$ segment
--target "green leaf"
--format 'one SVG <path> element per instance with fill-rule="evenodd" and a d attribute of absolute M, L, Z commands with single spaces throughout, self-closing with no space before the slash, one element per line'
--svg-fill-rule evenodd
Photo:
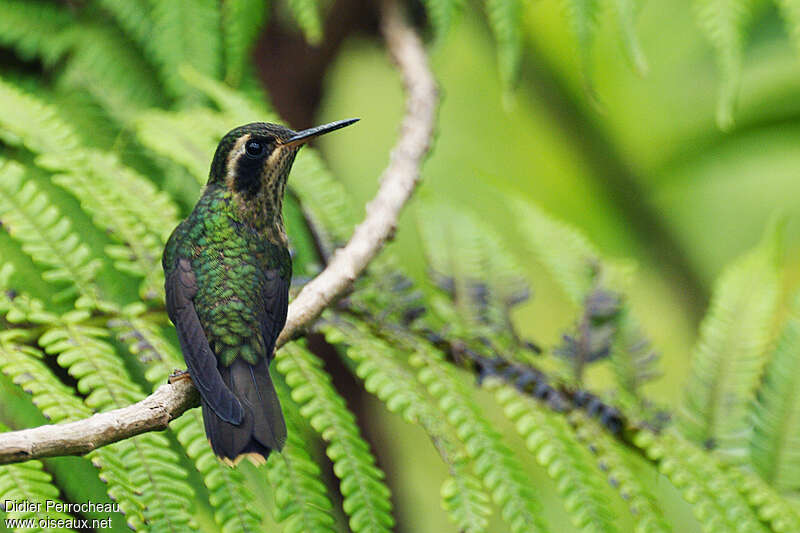
<path fill-rule="evenodd" d="M 546 525 L 542 522 L 539 504 L 535 494 L 531 489 L 532 483 L 527 477 L 518 461 L 503 443 L 500 434 L 491 426 L 470 394 L 456 376 L 454 368 L 441 360 L 441 356 L 433 351 L 420 346 L 410 362 L 418 368 L 418 379 L 427 386 L 430 393 L 439 399 L 439 406 L 449 421 L 455 425 L 459 439 L 464 442 L 467 452 L 474 461 L 476 474 L 490 493 L 494 502 L 502 509 L 503 519 L 515 533 L 542 531 L 547 531 Z"/>
<path fill-rule="evenodd" d="M 519 434 L 525 439 L 527 447 L 538 462 L 555 482 L 560 496 L 573 524 L 582 531 L 588 532 L 592 531 L 612 533 L 618 531 L 614 523 L 614 516 L 603 488 L 598 482 L 597 472 L 589 463 L 586 453 L 579 444 L 576 437 L 563 418 L 551 413 L 531 399 L 520 395 L 517 391 L 507 386 L 502 386 L 496 393 L 497 400 L 503 406 L 506 416 L 513 421 Z"/>
<path fill-rule="evenodd" d="M 796 394 L 800 381 L 800 293 L 794 299 L 791 311 L 775 348 L 772 352 L 765 372 L 765 376 L 753 408 L 754 430 L 750 446 L 752 462 L 759 474 L 770 484 L 780 491 L 785 492 L 800 490 L 800 395 Z"/>
<path fill-rule="evenodd" d="M 565 0 L 567 15 L 577 39 L 578 45 L 578 50 L 580 55 L 584 79 L 589 92 L 593 95 L 592 73 L 591 62 L 591 51 L 597 27 L 600 10 L 600 0 Z M 626 12 L 620 11 L 621 14 Z"/>
<path fill-rule="evenodd" d="M 239 87 L 250 63 L 250 53 L 261 30 L 268 13 L 268 8 L 266 0 L 229 0 L 222 3 L 222 23 L 225 72 L 224 80 L 232 87 Z"/>
<path fill-rule="evenodd" d="M 537 207 L 525 201 L 516 199 L 512 204 L 520 229 L 525 232 L 526 243 L 538 257 L 574 304 L 581 306 L 594 285 L 600 259 L 600 254 L 584 235 L 568 225 L 549 217 Z"/>
<path fill-rule="evenodd" d="M 64 504 L 59 498 L 59 490 L 52 482 L 52 476 L 44 470 L 42 463 L 38 459 L 15 464 L 0 466 L 0 501 L 4 502 L 4 512 L 7 524 L 9 519 L 23 520 L 30 519 L 35 525 L 31 527 L 25 527 L 24 531 L 75 531 L 68 527 L 42 527 L 41 521 L 49 522 L 74 523 L 74 518 L 68 514 L 50 508 Z M 15 502 L 19 505 L 15 511 L 5 506 L 10 502 Z M 8 427 L 0 423 L 0 431 L 9 431 Z"/>
<path fill-rule="evenodd" d="M 62 300 L 78 294 L 80 305 L 89 306 L 96 305 L 99 296 L 94 283 L 95 276 L 102 263 L 100 259 L 91 257 L 90 250 L 71 229 L 70 223 L 38 188 L 33 181 L 24 180 L 23 168 L 18 164 L 0 159 L 0 217 L 3 221 L 5 231 L 21 243 L 24 251 L 47 269 L 42 276 L 47 280 L 68 286 L 55 297 Z"/>
<path fill-rule="evenodd" d="M 721 450 L 740 459 L 745 459 L 752 430 L 749 408 L 755 396 L 767 358 L 767 349 L 778 303 L 779 286 L 778 261 L 781 231 L 772 227 L 759 246 L 727 268 L 715 285 L 709 310 L 700 327 L 700 336 L 692 357 L 692 368 L 679 421 L 684 434 L 692 440 Z"/>
<path fill-rule="evenodd" d="M 32 396 L 33 403 L 54 423 L 78 420 L 89 416 L 93 413 L 76 395 L 74 391 L 59 381 L 44 363 L 42 352 L 32 347 L 18 345 L 11 341 L 0 341 L 0 370 Z M 115 450 L 111 447 L 103 447 L 89 454 L 91 461 L 100 471 L 100 478 L 108 484 L 108 494 L 120 504 L 121 510 L 125 513 L 127 522 L 132 528 L 139 529 L 145 525 L 144 505 L 130 481 L 130 472 L 127 465 L 121 462 Z M 22 294 L 14 300 L 20 300 Z"/>
<path fill-rule="evenodd" d="M 325 318 L 327 323 L 320 326 L 328 342 L 343 347 L 346 356 L 355 366 L 355 373 L 363 380 L 366 390 L 377 396 L 390 411 L 400 414 L 408 422 L 417 424 L 427 433 L 438 453 L 447 466 L 450 474 L 441 489 L 442 505 L 452 520 L 464 531 L 484 531 L 488 523 L 487 518 L 492 510 L 487 505 L 489 498 L 481 488 L 480 483 L 469 471 L 470 464 L 465 447 L 456 436 L 457 428 L 452 428 L 420 386 L 410 369 L 401 364 L 402 356 L 396 349 L 402 341 L 398 339 L 392 343 L 372 336 L 368 325 L 344 316 L 331 317 L 329 312 Z"/>
<path fill-rule="evenodd" d="M 181 101 L 197 101 L 197 97 L 178 72 L 183 65 L 188 65 L 207 76 L 218 79 L 221 73 L 220 13 L 218 3 L 214 0 L 150 0 L 153 29 L 145 49 L 158 65 L 162 79 L 170 93 Z"/>
<path fill-rule="evenodd" d="M 72 43 L 69 38 L 64 35 L 63 30 L 76 22 L 74 17 L 69 11 L 51 3 L 29 0 L 5 0 L 0 5 L 0 44 L 14 48 L 22 59 L 30 60 L 40 56 L 46 65 L 52 65 L 62 57 Z"/>
<path fill-rule="evenodd" d="M 485 0 L 485 8 L 493 34 L 497 43 L 498 64 L 502 80 L 509 87 L 515 84 L 518 77 L 522 51 L 522 6 L 520 0 Z"/>
<path fill-rule="evenodd" d="M 610 484 L 615 488 L 627 504 L 636 525 L 636 531 L 646 531 L 652 533 L 667 533 L 673 531 L 655 498 L 645 484 L 629 450 L 618 445 L 606 429 L 581 411 L 573 411 L 570 415 L 570 421 L 576 430 L 576 436 L 585 443 L 597 457 L 598 465 L 606 474 Z"/>
<path fill-rule="evenodd" d="M 328 497 L 326 487 L 322 480 L 319 466 L 313 462 L 307 450 L 309 444 L 303 441 L 299 427 L 293 423 L 291 416 L 287 416 L 287 440 L 281 454 L 273 453 L 267 461 L 267 471 L 270 482 L 274 488 L 276 507 L 276 519 L 283 524 L 283 531 L 287 533 L 324 532 L 335 532 L 335 520 L 332 515 L 332 503 Z M 286 404 L 282 399 L 282 404 L 286 411 Z"/>
<path fill-rule="evenodd" d="M 9 144 L 26 147 L 36 155 L 36 163 L 45 168 L 59 172 L 54 181 L 74 194 L 99 228 L 104 230 L 121 245 L 112 247 L 107 250 L 118 269 L 145 278 L 141 291 L 143 297 L 158 298 L 163 292 L 163 279 L 159 258 L 166 238 L 178 222 L 176 205 L 144 177 L 121 163 L 115 155 L 81 147 L 78 137 L 69 125 L 57 116 L 55 109 L 7 84 L 0 82 L 0 94 L 10 111 L 0 117 L 0 138 L 5 138 Z"/>
<path fill-rule="evenodd" d="M 746 27 L 750 20 L 753 0 L 695 0 L 696 11 L 701 26 L 716 52 L 720 71 L 720 86 L 717 110 L 717 123 L 722 130 L 732 128 L 734 120 L 733 115 L 740 84 L 742 65 L 742 58 Z"/>
<path fill-rule="evenodd" d="M 457 17 L 463 9 L 463 0 L 423 0 L 429 19 L 434 31 L 437 40 L 442 41 L 447 35 Z"/>
<path fill-rule="evenodd" d="M 749 492 L 736 480 L 735 469 L 730 471 L 717 459 L 712 454 L 704 452 L 672 431 L 668 431 L 658 435 L 642 429 L 634 437 L 635 445 L 645 451 L 649 459 L 657 463 L 660 473 L 668 478 L 692 507 L 695 518 L 702 524 L 703 530 L 708 532 L 727 531 L 733 532 L 744 531 L 755 533 L 766 533 L 767 529 L 756 514 L 758 506 L 752 506 L 745 496 Z M 773 508 L 779 514 L 783 514 L 785 510 Z"/>
<path fill-rule="evenodd" d="M 347 408 L 344 401 L 333 388 L 329 376 L 322 368 L 322 362 L 298 343 L 291 343 L 276 353 L 276 368 L 286 377 L 286 382 L 292 390 L 292 397 L 301 407 L 301 413 L 328 444 L 326 452 L 333 463 L 334 474 L 341 480 L 340 489 L 343 496 L 343 508 L 350 518 L 350 528 L 355 532 L 368 531 L 373 532 L 390 531 L 394 523 L 391 511 L 390 491 L 383 482 L 384 474 L 376 465 L 368 444 L 361 437 L 353 415 Z"/>
<path fill-rule="evenodd" d="M 637 9 L 639 4 L 638 0 L 614 0 L 614 4 L 619 31 L 619 35 L 625 51 L 632 66 L 636 72 L 642 76 L 646 75 L 649 69 L 646 57 L 640 43 L 638 35 L 635 28 L 635 18 Z"/>

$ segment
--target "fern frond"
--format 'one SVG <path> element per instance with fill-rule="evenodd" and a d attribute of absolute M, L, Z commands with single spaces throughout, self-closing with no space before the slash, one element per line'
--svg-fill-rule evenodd
<path fill-rule="evenodd" d="M 301 406 L 301 413 L 328 444 L 326 452 L 334 465 L 334 472 L 341 481 L 340 489 L 344 498 L 343 507 L 348 516 L 351 529 L 357 532 L 366 531 L 377 532 L 390 530 L 394 523 L 391 511 L 390 491 L 383 482 L 384 473 L 375 466 L 375 460 L 367 444 L 361 437 L 353 415 L 347 408 L 344 401 L 332 387 L 329 376 L 322 368 L 322 362 L 298 343 L 291 343 L 276 353 L 276 368 L 286 377 L 286 382 L 292 390 L 292 399 Z"/>
<path fill-rule="evenodd" d="M 485 7 L 491 28 L 497 44 L 498 65 L 503 82 L 510 87 L 517 81 L 522 53 L 522 6 L 520 0 L 485 0 Z"/>
<path fill-rule="evenodd" d="M 424 202 L 418 211 L 417 220 L 430 270 L 441 279 L 437 283 L 450 293 L 462 321 L 469 325 L 474 337 L 486 336 L 505 346 L 516 343 L 517 339 L 510 318 L 511 307 L 528 297 L 529 289 L 524 271 L 513 256 L 504 246 L 502 237 L 472 214 L 441 202 Z"/>
<path fill-rule="evenodd" d="M 132 40 L 141 48 L 145 48 L 153 30 L 153 25 L 150 17 L 148 0 L 94 0 L 101 6 L 103 10 L 111 14 L 117 23 L 129 37 Z"/>
<path fill-rule="evenodd" d="M 460 532 L 469 533 L 480 533 L 486 531 L 488 524 L 488 517 L 491 511 L 489 504 L 489 498 L 482 489 L 479 480 L 465 472 L 466 468 L 465 461 L 460 460 L 450 466 L 451 475 L 446 479 L 441 488 L 441 495 L 443 507 L 457 526 Z"/>
<path fill-rule="evenodd" d="M 32 528 L 25 528 L 26 531 L 53 531 L 57 529 L 40 525 L 40 520 L 62 521 L 62 523 L 71 523 L 73 517 L 65 513 L 48 509 L 52 502 L 57 505 L 64 504 L 59 498 L 59 489 L 52 482 L 52 476 L 43 469 L 43 464 L 37 460 L 33 460 L 0 467 L 0 502 L 7 518 L 14 519 L 31 519 L 37 525 Z M 25 510 L 13 510 L 3 507 L 10 502 L 14 502 L 38 505 L 39 511 L 34 511 L 31 506 L 26 505 Z M 8 427 L 0 423 L 0 432 L 9 431 Z M 56 528 L 61 531 L 74 531 L 71 528 Z"/>
<path fill-rule="evenodd" d="M 627 306 L 623 306 L 616 318 L 617 326 L 617 331 L 612 345 L 610 361 L 617 383 L 623 391 L 635 394 L 641 385 L 659 375 L 657 367 L 659 356 L 652 348 L 642 332 L 637 319 Z"/>
<path fill-rule="evenodd" d="M 686 501 L 691 504 L 694 515 L 701 524 L 704 532 L 737 531 L 744 531 L 756 533 L 766 533 L 766 529 L 741 493 L 740 489 L 713 454 L 705 453 L 673 432 L 667 432 L 657 435 L 647 430 L 640 430 L 634 437 L 635 445 L 643 450 L 651 461 L 656 461 L 660 472 L 667 477 L 680 492 Z"/>
<path fill-rule="evenodd" d="M 433 28 L 437 40 L 443 41 L 452 26 L 453 22 L 460 13 L 463 8 L 463 0 L 423 0 L 428 18 Z"/>
<path fill-rule="evenodd" d="M 465 444 L 467 451 L 474 461 L 476 473 L 490 492 L 494 502 L 502 509 L 503 519 L 514 532 L 548 531 L 541 519 L 537 500 L 531 489 L 532 483 L 527 479 L 521 466 L 503 443 L 500 436 L 485 419 L 478 406 L 459 380 L 454 369 L 441 360 L 441 355 L 423 346 L 419 346 L 409 362 L 418 369 L 418 379 L 427 386 L 430 393 L 439 399 L 439 406 L 446 414 L 447 419 L 456 426 L 458 436 Z"/>
<path fill-rule="evenodd" d="M 591 51 L 594 38 L 597 27 L 600 10 L 600 0 L 566 0 L 566 11 L 571 25 L 577 39 L 578 49 L 581 59 L 584 80 L 591 94 L 592 90 L 592 84 Z"/>
<path fill-rule="evenodd" d="M 580 306 L 594 285 L 600 254 L 584 235 L 568 225 L 552 218 L 530 203 L 520 200 L 513 200 L 512 205 L 520 228 L 527 238 L 526 242 L 562 288 L 573 303 Z"/>
<path fill-rule="evenodd" d="M 23 58 L 41 57 L 46 65 L 52 65 L 59 59 L 65 58 L 64 67 L 58 72 L 57 85 L 80 89 L 87 92 L 103 105 L 111 115 L 124 120 L 133 110 L 161 103 L 161 92 L 149 67 L 126 39 L 107 26 L 80 21 L 68 11 L 46 3 L 11 0 L 0 7 L 0 43 L 14 47 Z"/>
<path fill-rule="evenodd" d="M 235 90 L 226 84 L 208 76 L 189 66 L 183 66 L 179 73 L 189 85 L 205 94 L 233 124 L 241 124 L 253 120 L 254 115 L 263 120 L 273 122 L 280 122 L 277 116 L 270 110 L 266 100 L 254 100 L 240 91 Z"/>
<path fill-rule="evenodd" d="M 654 497 L 641 482 L 640 477 L 631 461 L 628 450 L 621 446 L 594 420 L 581 411 L 573 411 L 569 416 L 570 423 L 575 427 L 577 437 L 587 445 L 597 458 L 600 469 L 606 472 L 609 482 L 626 502 L 636 525 L 636 531 L 654 533 L 659 532 L 668 533 L 672 530 Z"/>
<path fill-rule="evenodd" d="M 6 330 L 2 335 L 0 342 L 0 370 L 16 384 L 32 396 L 32 400 L 46 418 L 55 423 L 63 421 L 77 420 L 89 416 L 92 412 L 85 407 L 74 391 L 59 381 L 46 366 L 43 361 L 43 354 L 34 347 L 16 343 L 14 337 L 19 333 Z"/>
<path fill-rule="evenodd" d="M 249 54 L 267 15 L 267 6 L 265 0 L 230 0 L 223 3 L 221 7 L 223 42 L 225 62 L 225 72 L 224 79 L 231 87 L 239 87 L 246 72 L 246 66 L 249 61 Z"/>
<path fill-rule="evenodd" d="M 42 276 L 47 280 L 68 286 L 56 295 L 56 299 L 64 299 L 75 295 L 79 296 L 78 306 L 92 306 L 97 304 L 99 297 L 94 281 L 95 276 L 103 261 L 92 257 L 89 249 L 72 230 L 70 223 L 38 188 L 33 181 L 23 179 L 24 175 L 23 168 L 14 162 L 0 160 L 0 213 L 5 229 L 13 238 L 21 243 L 23 251 L 47 269 Z"/>
<path fill-rule="evenodd" d="M 75 36 L 69 37 L 74 43 L 67 60 L 57 80 L 57 86 L 85 91 L 101 104 L 108 114 L 122 124 L 126 123 L 141 110 L 164 103 L 163 95 L 152 67 L 146 62 L 128 40 L 108 26 L 89 24 L 79 24 L 69 30 Z"/>
<path fill-rule="evenodd" d="M 34 348 L 16 344 L 13 339 L 15 334 L 13 330 L 5 333 L 0 341 L 0 370 L 32 396 L 33 403 L 54 423 L 84 419 L 92 414 L 91 410 L 85 406 L 72 390 L 57 379 L 42 361 L 43 355 Z M 133 529 L 139 529 L 145 525 L 144 506 L 140 498 L 136 493 L 138 489 L 132 485 L 128 468 L 120 459 L 112 447 L 103 447 L 88 455 L 92 462 L 100 471 L 100 478 L 108 484 L 108 494 L 120 504 L 121 510 L 125 513 L 127 522 Z"/>
<path fill-rule="evenodd" d="M 642 76 L 646 75 L 649 69 L 646 57 L 640 43 L 638 35 L 635 29 L 635 17 L 638 5 L 638 0 L 614 0 L 614 4 L 619 32 L 623 47 L 634 70 Z"/>
<path fill-rule="evenodd" d="M 0 316 L 4 316 L 6 322 L 10 324 L 48 324 L 57 320 L 59 316 L 48 311 L 42 302 L 25 293 L 18 293 L 9 287 L 9 280 L 14 271 L 14 264 L 6 263 L 0 267 L 0 289 L 4 290 L 0 295 Z M 4 332 L 0 333 L 0 337 L 7 335 L 15 336 L 19 334 L 29 334 L 25 331 L 12 328 Z"/>
<path fill-rule="evenodd" d="M 170 427 L 202 476 L 209 493 L 209 499 L 215 510 L 214 519 L 224 533 L 243 532 L 254 532 L 259 530 L 261 518 L 253 504 L 253 496 L 244 485 L 244 478 L 239 470 L 225 467 L 216 457 L 207 440 L 201 413 L 195 408 L 170 423 Z M 141 315 L 145 308 L 140 304 L 135 304 L 123 310 L 122 316 L 110 323 L 118 338 L 127 344 L 131 353 L 136 354 L 146 367 L 145 376 L 154 388 L 165 382 L 173 369 L 185 366 L 181 355 L 174 345 L 166 340 L 158 327 Z"/>
<path fill-rule="evenodd" d="M 75 22 L 75 18 L 69 11 L 51 3 L 28 0 L 6 0 L 0 4 L 0 44 L 7 47 L 12 47 L 23 60 L 30 60 L 40 56 L 45 65 L 52 65 L 65 54 L 71 44 L 70 38 L 65 38 L 63 31 Z"/>
<path fill-rule="evenodd" d="M 739 88 L 742 66 L 742 58 L 746 27 L 749 21 L 753 4 L 753 0 L 694 0 L 700 24 L 716 52 L 720 71 L 720 89 L 716 115 L 719 128 L 728 129 L 733 125 L 733 115 Z"/>
<path fill-rule="evenodd" d="M 443 439 L 446 443 L 449 438 L 437 421 L 436 411 L 431 406 L 430 399 L 417 384 L 413 374 L 393 358 L 394 348 L 382 340 L 373 336 L 366 325 L 351 318 L 326 314 L 324 322 L 318 326 L 328 342 L 343 349 L 344 355 L 355 364 L 356 375 L 363 380 L 365 389 L 382 400 L 390 411 L 401 415 L 405 421 L 419 424 L 428 431 L 432 439 Z"/>
<path fill-rule="evenodd" d="M 691 371 L 679 423 L 684 433 L 691 440 L 713 447 L 718 447 L 726 453 L 745 459 L 752 430 L 749 408 L 754 398 L 766 360 L 766 351 L 778 303 L 779 281 L 777 265 L 780 231 L 770 229 L 758 247 L 726 269 L 715 285 L 709 310 L 700 327 L 700 337 L 693 354 Z"/>
<path fill-rule="evenodd" d="M 598 250 L 580 231 L 548 216 L 537 207 L 525 201 L 514 200 L 512 204 L 521 228 L 527 237 L 526 242 L 574 304 L 584 306 L 592 293 L 598 290 L 612 290 L 618 296 L 629 275 L 625 266 L 602 260 Z M 615 331 L 612 344 L 611 361 L 619 386 L 627 392 L 636 395 L 639 386 L 657 374 L 655 364 L 658 358 L 651 350 L 635 316 L 627 303 L 623 300 L 614 320 Z"/>
<path fill-rule="evenodd" d="M 131 169 L 121 164 L 115 156 L 96 151 L 85 152 L 85 170 L 91 170 L 91 175 L 80 171 L 54 176 L 53 181 L 68 190 L 80 200 L 82 206 L 91 216 L 98 227 L 105 228 L 110 236 L 123 244 L 106 246 L 106 253 L 112 258 L 117 269 L 144 278 L 140 292 L 144 299 L 158 299 L 163 293 L 163 274 L 160 264 L 160 258 L 166 236 L 178 223 L 177 208 L 167 195 L 157 190 L 153 184 Z"/>
<path fill-rule="evenodd" d="M 343 183 L 334 176 L 324 163 L 318 152 L 304 149 L 297 157 L 293 167 L 291 188 L 298 195 L 303 209 L 312 215 L 311 217 L 325 233 L 322 237 L 330 252 L 336 246 L 346 241 L 358 221 L 352 209 L 352 200 Z"/>
<path fill-rule="evenodd" d="M 12 146 L 22 146 L 34 153 L 49 154 L 58 154 L 62 160 L 79 149 L 79 142 L 72 129 L 63 122 L 52 107 L 46 105 L 36 98 L 20 90 L 0 78 L 0 103 L 2 103 L 2 113 L 0 113 L 0 140 Z"/>
<path fill-rule="evenodd" d="M 307 452 L 308 444 L 302 440 L 299 429 L 293 422 L 291 416 L 287 416 L 287 440 L 281 454 L 273 453 L 267 461 L 267 474 L 275 492 L 276 520 L 282 523 L 284 533 L 332 533 L 336 531 L 335 520 L 332 515 L 332 504 L 327 495 L 326 487 L 320 479 L 320 469 Z"/>
<path fill-rule="evenodd" d="M 735 467 L 726 469 L 731 483 L 736 486 L 740 493 L 747 501 L 760 520 L 769 524 L 775 533 L 788 533 L 800 531 L 800 512 L 790 499 L 783 497 L 767 484 L 756 474 L 744 469 Z"/>
<path fill-rule="evenodd" d="M 189 112 L 177 112 L 149 111 L 144 113 L 135 122 L 138 138 L 149 150 L 187 169 L 191 175 L 195 177 L 198 183 L 203 184 L 208 180 L 209 162 L 213 156 L 215 147 L 224 131 L 220 134 L 221 116 L 217 113 L 204 109 L 196 109 Z"/>
<path fill-rule="evenodd" d="M 78 382 L 78 390 L 86 395 L 85 404 L 94 410 L 102 411 L 129 405 L 143 398 L 143 392 L 131 379 L 112 346 L 102 339 L 109 334 L 106 329 L 89 326 L 81 323 L 89 316 L 85 311 L 73 311 L 63 316 L 61 323 L 47 330 L 39 339 L 39 343 L 48 354 L 57 355 L 57 363 L 66 369 Z M 180 465 L 179 457 L 171 450 L 169 442 L 163 434 L 147 433 L 137 437 L 115 443 L 112 447 L 121 465 L 125 465 L 127 479 L 137 487 L 137 493 L 147 525 L 158 531 L 183 531 L 193 523 L 190 511 L 194 492 L 186 480 L 188 474 Z M 126 479 L 120 472 L 117 479 Z"/>
<path fill-rule="evenodd" d="M 305 37 L 309 44 L 316 45 L 320 44 L 323 36 L 322 17 L 318 0 L 288 0 L 288 5 L 295 20 L 303 32 Z"/>
<path fill-rule="evenodd" d="M 222 464 L 213 452 L 206 436 L 201 413 L 196 408 L 170 423 L 170 428 L 198 470 L 209 493 L 209 500 L 214 510 L 214 519 L 222 533 L 245 533 L 261 531 L 261 517 L 258 507 L 254 505 L 254 497 L 245 485 L 245 478 L 239 470 L 229 468 Z"/>
<path fill-rule="evenodd" d="M 145 50 L 158 66 L 164 83 L 172 95 L 180 99 L 192 98 L 192 92 L 178 72 L 183 65 L 189 65 L 205 75 L 218 79 L 221 73 L 221 49 L 220 15 L 218 3 L 214 0 L 176 0 L 167 2 L 159 0 L 150 0 L 153 29 Z"/>
<path fill-rule="evenodd" d="M 796 393 L 800 384 L 800 294 L 795 297 L 790 315 L 786 322 L 776 347 L 772 353 L 758 396 L 753 408 L 754 431 L 750 446 L 752 464 L 764 479 L 778 490 L 786 492 L 800 489 L 800 398 Z"/>
<path fill-rule="evenodd" d="M 144 296 L 159 295 L 163 290 L 162 275 L 158 260 L 163 242 L 177 222 L 177 209 L 168 196 L 156 189 L 152 183 L 128 167 L 121 164 L 116 156 L 94 150 L 81 148 L 77 136 L 70 126 L 57 116 L 54 109 L 35 98 L 0 82 L 0 93 L 10 110 L 10 114 L 0 114 L 0 137 L 5 135 L 11 144 L 23 145 L 37 155 L 36 162 L 45 168 L 63 173 L 53 179 L 78 198 L 97 226 L 108 231 L 112 238 L 123 244 L 107 249 L 116 266 L 121 270 L 145 277 L 141 292 Z"/>
<path fill-rule="evenodd" d="M 558 491 L 573 524 L 582 531 L 616 532 L 614 517 L 602 486 L 598 482 L 599 477 L 590 464 L 574 433 L 563 419 L 539 406 L 532 399 L 521 396 L 516 390 L 504 385 L 496 392 L 496 398 L 503 407 L 507 417 L 514 422 L 518 433 L 525 439 L 527 447 L 534 455 L 536 460 L 556 483 Z"/>
<path fill-rule="evenodd" d="M 328 317 L 319 328 L 331 344 L 343 347 L 346 357 L 355 364 L 355 372 L 364 382 L 365 389 L 378 397 L 390 411 L 400 414 L 408 422 L 417 424 L 425 430 L 443 460 L 447 464 L 450 475 L 443 485 L 441 491 L 443 507 L 461 531 L 485 531 L 491 509 L 487 506 L 488 497 L 481 488 L 479 481 L 468 472 L 469 463 L 466 452 L 432 403 L 430 398 L 420 388 L 413 374 L 392 356 L 396 349 L 383 340 L 372 336 L 367 325 L 344 316 Z"/>

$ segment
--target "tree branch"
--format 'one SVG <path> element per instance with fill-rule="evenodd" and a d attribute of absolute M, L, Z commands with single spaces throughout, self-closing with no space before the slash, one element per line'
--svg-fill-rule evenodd
<path fill-rule="evenodd" d="M 383 3 L 382 29 L 389 51 L 401 72 L 406 92 L 406 108 L 399 138 L 390 156 L 390 162 L 382 174 L 380 187 L 375 197 L 366 207 L 366 217 L 356 229 L 345 247 L 335 252 L 329 264 L 317 277 L 307 284 L 289 306 L 286 326 L 277 340 L 279 348 L 320 315 L 323 310 L 346 291 L 393 235 L 400 212 L 411 196 L 420 179 L 420 166 L 429 149 L 433 134 L 438 97 L 435 83 L 422 42 L 411 27 L 406 24 L 396 4 L 388 0 Z M 45 457 L 85 454 L 102 446 L 147 432 L 165 429 L 170 421 L 198 404 L 198 394 L 189 380 L 181 380 L 161 386 L 144 400 L 124 408 L 97 414 L 83 420 L 62 424 L 45 426 L 0 434 L 0 465 Z"/>

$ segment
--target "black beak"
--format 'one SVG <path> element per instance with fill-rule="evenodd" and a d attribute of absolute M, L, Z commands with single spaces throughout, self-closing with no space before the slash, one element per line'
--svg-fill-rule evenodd
<path fill-rule="evenodd" d="M 301 145 L 316 137 L 348 126 L 360 120 L 359 118 L 352 118 L 333 122 L 304 130 L 296 133 L 291 137 L 279 143 L 283 146 L 294 146 Z"/>

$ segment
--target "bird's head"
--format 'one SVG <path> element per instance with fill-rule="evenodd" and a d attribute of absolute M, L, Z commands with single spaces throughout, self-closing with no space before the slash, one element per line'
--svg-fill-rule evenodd
<path fill-rule="evenodd" d="M 279 191 L 281 195 L 296 154 L 303 145 L 314 138 L 350 125 L 359 119 L 347 119 L 296 132 L 281 125 L 263 122 L 257 122 L 238 127 L 227 133 L 219 143 L 212 164 L 208 184 L 224 185 L 245 201 L 249 201 L 266 192 L 274 193 Z"/>
<path fill-rule="evenodd" d="M 268 237 L 275 242 L 285 243 L 286 238 L 281 215 L 285 185 L 296 154 L 303 145 L 314 138 L 350 125 L 359 119 L 347 119 L 319 126 L 298 132 L 277 124 L 261 122 L 252 123 L 233 129 L 223 137 L 218 146 L 212 163 L 208 184 L 227 188 L 235 201 L 242 219 L 258 230 L 266 232 Z"/>

